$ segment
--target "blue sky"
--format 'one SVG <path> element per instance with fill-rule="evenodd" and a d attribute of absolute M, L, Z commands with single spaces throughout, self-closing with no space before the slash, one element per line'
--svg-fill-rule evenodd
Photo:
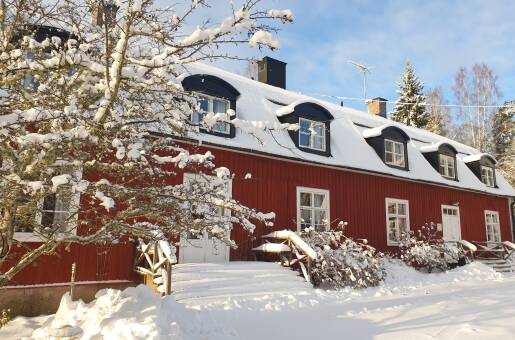
<path fill-rule="evenodd" d="M 278 52 L 238 51 L 242 55 L 252 55 L 256 57 L 267 55 L 287 62 L 287 85 L 288 89 L 310 94 L 320 93 L 350 97 L 362 97 L 362 76 L 346 61 L 351 60 L 362 62 L 372 67 L 368 83 L 368 97 L 380 96 L 392 100 L 397 99 L 396 86 L 406 60 L 411 60 L 416 72 L 427 88 L 442 86 L 448 100 L 453 102 L 452 91 L 453 77 L 460 66 L 469 67 L 478 62 L 485 62 L 491 66 L 499 77 L 499 85 L 503 93 L 503 99 L 515 99 L 515 21 L 512 16 L 515 11 L 515 1 L 486 0 L 430 1 L 386 0 L 382 1 L 362 0 L 319 0 L 315 1 L 265 0 L 262 5 L 267 8 L 291 8 L 294 12 L 296 20 L 293 24 L 282 26 L 279 36 L 282 46 Z M 217 65 L 232 71 L 242 73 L 245 66 L 242 62 L 222 61 Z M 213 1 L 212 13 L 227 11 L 226 2 L 222 0 Z M 363 109 L 363 103 L 345 100 L 344 105 Z"/>

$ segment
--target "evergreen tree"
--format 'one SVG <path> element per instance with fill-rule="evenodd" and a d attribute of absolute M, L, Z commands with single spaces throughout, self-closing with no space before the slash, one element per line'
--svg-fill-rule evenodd
<path fill-rule="evenodd" d="M 409 126 L 414 126 L 424 128 L 428 124 L 429 116 L 425 108 L 425 97 L 423 93 L 423 84 L 415 74 L 412 66 L 410 62 L 407 62 L 399 86 L 399 97 L 394 110 L 391 114 L 391 119 L 405 124 Z"/>
<path fill-rule="evenodd" d="M 492 148 L 497 159 L 499 168 L 503 174 L 504 177 L 513 185 L 515 185 L 515 100 L 503 103 L 506 105 L 493 114 L 492 137 Z"/>

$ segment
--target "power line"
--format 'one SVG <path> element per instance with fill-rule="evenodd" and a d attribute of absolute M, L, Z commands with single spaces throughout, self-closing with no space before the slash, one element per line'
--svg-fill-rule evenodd
<path fill-rule="evenodd" d="M 423 102 L 425 103 L 418 103 L 418 105 L 438 107 L 444 107 L 465 108 L 501 108 L 510 107 L 513 105 L 472 105 L 450 104 L 433 104 Z M 371 99 L 358 98 L 354 97 L 339 96 L 324 94 L 314 94 L 316 93 L 310 94 L 308 93 L 307 95 L 337 99 L 338 100 L 347 100 L 360 101 L 366 103 L 373 100 Z M 390 101 L 386 100 L 384 101 L 380 101 L 389 104 L 404 104 L 408 105 L 415 103 L 405 102 Z"/>

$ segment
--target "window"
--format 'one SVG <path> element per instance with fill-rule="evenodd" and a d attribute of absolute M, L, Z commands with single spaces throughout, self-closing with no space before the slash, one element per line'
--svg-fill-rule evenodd
<path fill-rule="evenodd" d="M 29 201 L 21 203 L 17 208 L 13 223 L 15 224 L 15 238 L 20 241 L 34 241 L 36 242 L 41 240 L 38 234 L 44 234 L 45 232 L 58 233 L 76 233 L 75 224 L 78 215 L 72 212 L 77 210 L 81 195 L 72 193 L 70 190 L 63 187 L 58 193 L 47 196 L 37 204 Z M 34 231 L 38 227 L 49 228 L 47 229 Z"/>
<path fill-rule="evenodd" d="M 400 167 L 405 167 L 404 144 L 404 143 L 386 139 L 384 140 L 385 148 L 385 163 L 389 165 Z"/>
<path fill-rule="evenodd" d="M 455 169 L 455 161 L 454 157 L 442 154 L 440 154 L 439 157 L 439 164 L 440 174 L 445 177 L 448 178 L 454 179 L 456 174 Z"/>
<path fill-rule="evenodd" d="M 386 213 L 387 235 L 387 245 L 397 245 L 399 241 L 401 234 L 407 232 L 409 229 L 409 204 L 407 200 L 402 200 L 396 199 L 386 198 Z"/>
<path fill-rule="evenodd" d="M 300 127 L 299 134 L 299 146 L 311 149 L 322 151 L 326 151 L 325 128 L 325 123 L 321 122 L 313 121 L 303 118 L 299 118 L 299 123 Z"/>
<path fill-rule="evenodd" d="M 198 95 L 199 112 L 193 112 L 191 118 L 191 122 L 196 125 L 200 125 L 204 119 L 205 113 L 211 112 L 215 114 L 220 113 L 225 115 L 230 107 L 230 102 L 224 99 L 209 96 L 205 95 Z M 211 127 L 211 131 L 226 134 L 230 134 L 230 124 L 226 122 L 217 122 Z"/>
<path fill-rule="evenodd" d="M 318 231 L 326 231 L 329 227 L 329 191 L 325 190 L 299 187 L 297 189 L 297 209 L 298 231 L 302 231 L 306 228 L 311 227 Z"/>
<path fill-rule="evenodd" d="M 501 242 L 501 235 L 500 230 L 499 217 L 498 212 L 492 211 L 485 211 L 486 236 L 487 242 Z"/>
<path fill-rule="evenodd" d="M 494 169 L 491 167 L 485 166 L 481 166 L 481 181 L 485 184 L 490 187 L 494 187 L 495 186 L 494 175 Z"/>

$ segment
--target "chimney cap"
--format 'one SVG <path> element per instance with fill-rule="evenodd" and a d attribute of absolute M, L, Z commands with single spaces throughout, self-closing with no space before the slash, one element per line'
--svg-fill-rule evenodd
<path fill-rule="evenodd" d="M 375 101 L 386 102 L 389 100 L 381 97 L 376 97 L 370 100 Z"/>
<path fill-rule="evenodd" d="M 262 61 L 270 61 L 278 63 L 281 63 L 285 65 L 288 63 L 285 62 L 268 56 L 266 56 L 262 58 Z"/>

